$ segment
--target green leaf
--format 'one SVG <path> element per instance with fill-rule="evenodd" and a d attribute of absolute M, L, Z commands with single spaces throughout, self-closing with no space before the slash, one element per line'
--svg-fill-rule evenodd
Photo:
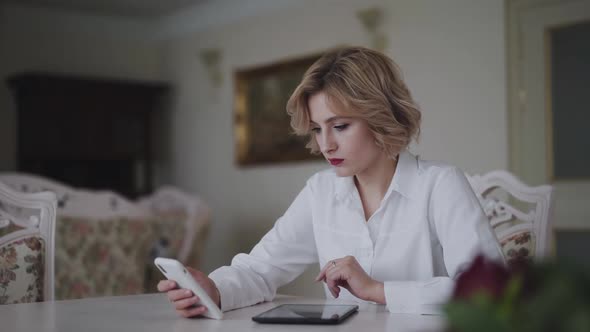
<path fill-rule="evenodd" d="M 500 304 L 498 308 L 498 315 L 500 319 L 508 323 L 514 315 L 515 307 L 519 295 L 522 288 L 522 276 L 515 276 L 509 280 L 508 284 L 502 297 Z"/>
<path fill-rule="evenodd" d="M 495 332 L 510 331 L 507 323 L 501 320 L 495 312 L 494 305 L 490 302 L 486 303 L 480 300 L 477 300 L 481 303 L 456 302 L 450 303 L 445 306 L 445 311 L 447 315 L 450 326 L 454 330 L 462 332 L 469 332 L 473 331 L 482 332 Z"/>

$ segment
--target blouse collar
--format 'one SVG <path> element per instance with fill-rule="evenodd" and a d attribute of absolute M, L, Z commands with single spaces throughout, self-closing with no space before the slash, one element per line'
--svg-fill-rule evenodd
<path fill-rule="evenodd" d="M 392 191 L 396 191 L 404 197 L 410 199 L 414 198 L 414 194 L 419 174 L 419 158 L 406 150 L 402 150 L 399 155 L 396 170 L 385 196 L 388 197 Z M 335 195 L 338 200 L 343 200 L 349 197 L 355 191 L 354 176 L 348 177 L 338 177 L 335 186 Z"/>

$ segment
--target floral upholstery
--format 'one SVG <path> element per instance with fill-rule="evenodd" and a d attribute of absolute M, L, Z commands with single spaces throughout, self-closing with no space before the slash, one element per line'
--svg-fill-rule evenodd
<path fill-rule="evenodd" d="M 532 260 L 535 254 L 535 239 L 533 234 L 529 231 L 524 231 L 518 233 L 512 234 L 500 240 L 500 242 L 506 261 L 509 266 L 514 264 L 523 260 Z"/>
<path fill-rule="evenodd" d="M 167 244 L 167 255 L 174 258 L 180 247 L 184 234 L 184 224 L 161 218 L 147 219 L 135 219 L 124 217 L 100 220 L 90 220 L 86 218 L 58 217 L 56 228 L 55 287 L 56 299 L 71 299 L 89 297 L 137 294 L 155 291 L 149 272 L 152 264 L 154 247 L 162 243 Z"/>
<path fill-rule="evenodd" d="M 162 277 L 160 273 L 153 265 L 153 257 L 158 256 L 177 258 L 186 232 L 185 226 L 186 214 L 181 211 L 168 211 L 148 219 L 136 219 L 125 217 L 96 220 L 80 217 L 58 216 L 56 224 L 55 267 L 55 300 L 73 299 L 89 297 L 125 295 L 155 292 L 157 283 Z M 36 238 L 10 242 L 0 248 L 0 304 L 10 303 L 31 302 L 42 300 L 43 262 L 43 249 L 35 249 L 43 242 Z M 185 264 L 197 267 L 207 231 L 206 227 L 199 230 L 194 239 L 193 247 Z M 0 236 L 19 230 L 11 225 L 0 230 Z M 17 298 L 15 294 L 26 294 Z"/>
<path fill-rule="evenodd" d="M 44 241 L 40 238 L 35 236 L 12 241 L 0 247 L 0 304 L 9 304 L 35 302 L 43 300 L 44 257 Z"/>

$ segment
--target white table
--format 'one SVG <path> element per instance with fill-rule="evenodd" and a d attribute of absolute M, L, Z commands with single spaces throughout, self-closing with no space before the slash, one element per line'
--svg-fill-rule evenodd
<path fill-rule="evenodd" d="M 383 305 L 360 304 L 359 312 L 340 325 L 325 326 L 313 325 L 280 325 L 258 324 L 250 318 L 279 304 L 288 303 L 325 303 L 324 299 L 316 299 L 280 296 L 274 301 L 224 313 L 224 319 L 220 321 L 202 318 L 187 319 L 177 316 L 164 294 L 146 294 L 131 296 L 94 298 L 89 299 L 10 305 L 0 305 L 0 331 L 16 332 L 46 331 L 50 332 L 87 331 L 156 331 L 160 332 L 171 331 L 177 332 L 186 331 L 303 331 L 353 331 L 357 332 L 384 331 L 441 331 L 444 326 L 444 319 L 440 316 L 401 314 L 390 314 Z"/>

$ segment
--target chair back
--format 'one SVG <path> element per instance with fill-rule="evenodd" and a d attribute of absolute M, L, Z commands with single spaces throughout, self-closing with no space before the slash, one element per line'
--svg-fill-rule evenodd
<path fill-rule="evenodd" d="M 177 259 L 189 266 L 198 267 L 203 253 L 205 240 L 208 232 L 210 208 L 199 198 L 173 187 L 164 187 L 149 196 L 133 201 L 111 191 L 99 191 L 77 188 L 37 175 L 22 173 L 0 173 L 0 180 L 15 190 L 29 193 L 49 190 L 56 194 L 58 203 L 57 212 L 55 253 L 56 279 L 55 288 L 56 298 L 60 300 L 88 297 L 136 294 L 156 291 L 156 285 L 161 276 L 153 264 L 153 256 L 163 256 Z"/>
<path fill-rule="evenodd" d="M 185 192 L 173 186 L 166 186 L 159 188 L 154 194 L 139 199 L 138 202 L 143 209 L 147 211 L 163 220 L 174 221 L 180 220 L 183 223 L 184 235 L 180 242 L 182 242 L 176 255 L 177 259 L 186 265 L 199 268 L 200 263 L 200 259 L 203 255 L 205 241 L 208 234 L 210 219 L 210 209 L 208 205 L 197 196 Z"/>
<path fill-rule="evenodd" d="M 149 215 L 136 204 L 115 192 L 104 190 L 96 191 L 74 188 L 60 182 L 49 179 L 42 176 L 24 173 L 0 173 L 0 181 L 17 191 L 31 193 L 42 191 L 51 191 L 57 196 L 57 219 L 55 225 L 55 297 L 59 300 L 73 299 L 89 297 L 126 295 L 143 293 L 145 265 L 149 255 L 149 248 L 154 238 Z"/>
<path fill-rule="evenodd" d="M 544 185 L 533 187 L 526 185 L 511 173 L 503 170 L 495 170 L 483 175 L 472 175 L 467 177 L 482 206 L 485 213 L 489 219 L 499 241 L 506 260 L 509 265 L 519 260 L 542 260 L 550 255 L 551 218 L 552 186 Z"/>
<path fill-rule="evenodd" d="M 27 193 L 17 192 L 5 184 L 0 182 L 0 304 L 33 302 L 54 300 L 54 255 L 56 210 L 57 200 L 55 195 L 51 192 Z"/>
<path fill-rule="evenodd" d="M 50 191 L 56 194 L 58 202 L 58 216 L 93 218 L 97 219 L 112 218 L 120 216 L 127 216 L 137 218 L 146 217 L 146 213 L 135 204 L 117 193 L 106 190 L 97 191 L 74 188 L 62 183 L 37 175 L 25 173 L 0 173 L 0 181 L 17 191 L 27 193 L 36 193 L 42 191 Z"/>

